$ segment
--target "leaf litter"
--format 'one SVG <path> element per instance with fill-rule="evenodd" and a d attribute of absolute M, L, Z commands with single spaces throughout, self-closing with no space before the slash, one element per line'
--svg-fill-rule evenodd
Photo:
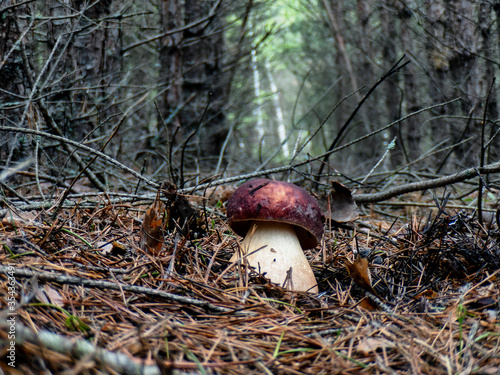
<path fill-rule="evenodd" d="M 222 201 L 205 202 L 178 194 L 172 185 L 167 185 L 166 190 L 151 203 L 112 201 L 107 197 L 61 210 L 57 218 L 52 221 L 50 209 L 23 213 L 5 209 L 0 228 L 0 240 L 2 328 L 6 328 L 9 284 L 8 271 L 14 269 L 16 297 L 16 368 L 9 367 L 4 348 L 0 368 L 4 373 L 23 374 L 55 373 L 76 374 L 334 374 L 391 374 L 400 373 L 431 374 L 497 374 L 500 366 L 499 283 L 500 255 L 498 227 L 491 225 L 487 228 L 470 215 L 438 205 L 428 216 L 418 215 L 390 220 L 390 206 L 381 211 L 370 206 L 352 227 L 328 225 L 321 246 L 305 251 L 319 283 L 320 294 L 292 292 L 268 282 L 264 275 L 246 271 L 229 260 L 238 247 L 238 239 L 228 228 Z M 7 330 L 3 329 L 0 336 L 3 343 L 8 343 Z M 353 201 L 349 199 L 347 215 L 352 216 Z M 341 186 L 337 185 L 337 194 L 346 194 Z"/>

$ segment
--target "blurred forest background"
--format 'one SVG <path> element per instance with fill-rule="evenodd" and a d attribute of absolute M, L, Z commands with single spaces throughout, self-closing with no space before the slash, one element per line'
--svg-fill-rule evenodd
<path fill-rule="evenodd" d="M 129 189 L 127 174 L 118 171 L 105 159 L 90 154 L 68 139 L 102 152 L 155 181 L 170 180 L 181 186 L 190 186 L 212 176 L 231 176 L 290 165 L 292 171 L 317 179 L 340 173 L 361 184 L 366 173 L 394 174 L 412 179 L 450 173 L 499 160 L 498 76 L 500 59 L 500 2 L 463 0 L 274 0 L 48 0 L 42 1 L 0 0 L 0 166 L 3 170 L 30 158 L 32 167 L 23 174 L 64 186 L 83 171 L 92 187 L 104 190 L 112 187 Z"/>

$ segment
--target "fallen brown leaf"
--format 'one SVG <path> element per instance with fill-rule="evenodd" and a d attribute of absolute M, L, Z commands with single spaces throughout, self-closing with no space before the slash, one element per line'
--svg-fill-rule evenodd
<path fill-rule="evenodd" d="M 155 253 L 159 253 L 162 248 L 164 240 L 164 231 L 168 221 L 167 219 L 168 213 L 165 205 L 160 199 L 160 194 L 158 193 L 156 198 L 151 207 L 147 210 L 143 220 L 141 230 L 140 245 L 141 249 Z"/>
<path fill-rule="evenodd" d="M 326 217 L 331 217 L 331 220 L 340 223 L 354 221 L 358 216 L 357 211 L 357 206 L 353 197 L 352 196 L 350 189 L 338 182 L 333 181 L 331 182 L 332 188 L 330 194 L 319 199 L 320 204 Z"/>
<path fill-rule="evenodd" d="M 371 281 L 371 275 L 368 266 L 368 258 L 363 258 L 358 254 L 353 263 L 347 259 L 345 260 L 345 264 L 349 274 L 356 284 L 361 287 L 366 291 L 373 294 L 373 295 L 378 296 L 375 290 L 373 289 Z"/>
<path fill-rule="evenodd" d="M 366 356 L 370 354 L 370 352 L 375 352 L 379 349 L 388 349 L 392 348 L 396 345 L 389 340 L 384 338 L 368 337 L 359 342 L 357 346 L 357 351 L 361 353 Z"/>

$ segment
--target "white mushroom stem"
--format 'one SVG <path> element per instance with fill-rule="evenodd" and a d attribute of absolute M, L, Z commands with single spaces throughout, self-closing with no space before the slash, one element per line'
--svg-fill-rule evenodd
<path fill-rule="evenodd" d="M 246 258 L 248 264 L 273 282 L 281 285 L 289 289 L 299 291 L 308 291 L 314 293 L 318 293 L 317 283 L 315 277 L 302 249 L 293 226 L 288 224 L 268 221 L 255 221 L 250 227 L 246 236 L 241 244 L 241 248 L 244 254 L 238 254 L 241 256 L 249 254 Z M 237 260 L 237 254 L 234 255 L 233 260 Z"/>

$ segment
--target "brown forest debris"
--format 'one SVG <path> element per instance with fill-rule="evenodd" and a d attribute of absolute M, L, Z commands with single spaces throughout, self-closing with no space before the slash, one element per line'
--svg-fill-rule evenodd
<path fill-rule="evenodd" d="M 40 334 L 48 332 L 67 342 L 85 341 L 93 348 L 126 357 L 133 363 L 181 373 L 255 374 L 382 373 L 460 373 L 476 367 L 488 374 L 500 366 L 500 330 L 498 326 L 498 307 L 500 291 L 498 287 L 499 235 L 492 229 L 487 233 L 474 217 L 449 213 L 443 206 L 437 215 L 392 223 L 373 213 L 362 217 L 377 237 L 358 232 L 356 236 L 366 244 L 359 266 L 351 273 L 367 283 L 368 267 L 374 283 L 370 286 L 390 309 L 367 310 L 359 306 L 364 294 L 356 288 L 342 260 L 351 255 L 353 233 L 343 228 L 327 232 L 322 247 L 306 252 L 319 282 L 320 294 L 290 292 L 254 274 L 249 274 L 247 283 L 241 283 L 237 269 L 232 268 L 220 277 L 237 245 L 236 239 L 228 227 L 221 208 L 211 206 L 207 219 L 210 225 L 200 236 L 182 236 L 178 227 L 164 232 L 163 250 L 156 255 L 136 250 L 141 230 L 136 220 L 136 207 L 106 203 L 92 208 L 61 209 L 57 226 L 41 221 L 24 221 L 21 228 L 10 225 L 0 228 L 0 307 L 8 307 L 9 266 L 15 277 L 16 323 Z M 99 375 L 112 372 L 102 359 L 47 347 L 41 339 L 19 342 L 16 351 L 19 372 L 28 375 L 48 371 L 55 373 L 67 371 Z M 110 252 L 99 245 L 119 240 L 124 250 Z M 9 369 L 3 355 L 0 364 L 4 372 Z M 167 272 L 173 261 L 175 268 Z"/>

